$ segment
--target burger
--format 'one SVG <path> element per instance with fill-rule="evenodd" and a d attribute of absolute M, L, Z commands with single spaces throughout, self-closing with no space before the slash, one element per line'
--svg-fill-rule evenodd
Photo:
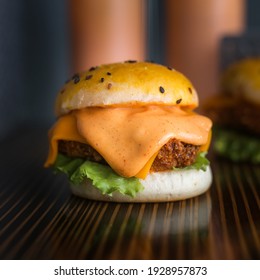
<path fill-rule="evenodd" d="M 222 157 L 227 158 L 234 162 L 249 162 L 255 164 L 260 164 L 260 76 L 260 58 L 244 58 L 244 59 L 234 62 L 223 71 L 220 81 L 220 92 L 205 102 L 204 106 L 204 111 L 214 122 L 214 149 L 216 153 Z"/>
<path fill-rule="evenodd" d="M 126 62 L 103 65 L 91 68 L 84 72 L 75 74 L 62 88 L 58 94 L 56 102 L 56 110 L 57 120 L 49 132 L 49 152 L 45 165 L 66 174 L 69 180 L 72 193 L 93 200 L 123 202 L 152 202 L 173 201 L 189 198 L 205 192 L 210 186 L 212 179 L 212 175 L 208 160 L 205 156 L 210 143 L 212 121 L 208 118 L 197 114 L 192 110 L 198 106 L 198 96 L 191 82 L 179 72 L 171 68 L 158 64 L 147 62 L 126 61 Z"/>

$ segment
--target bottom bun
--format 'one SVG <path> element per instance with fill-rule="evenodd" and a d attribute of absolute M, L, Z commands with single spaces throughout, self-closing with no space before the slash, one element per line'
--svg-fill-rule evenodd
<path fill-rule="evenodd" d="M 144 190 L 140 192 L 133 198 L 127 195 L 124 195 L 118 192 L 115 192 L 110 195 L 102 194 L 97 188 L 92 185 L 92 181 L 88 179 L 79 185 L 75 185 L 71 184 L 71 190 L 73 194 L 89 199 L 101 201 L 122 202 L 163 202 L 181 200 L 193 197 L 204 193 L 210 186 L 212 182 L 212 173 L 209 165 L 205 171 L 199 170 L 186 170 L 178 171 L 158 172 L 152 173 L 147 176 L 145 180 L 140 179 L 140 181 L 144 187 Z"/>

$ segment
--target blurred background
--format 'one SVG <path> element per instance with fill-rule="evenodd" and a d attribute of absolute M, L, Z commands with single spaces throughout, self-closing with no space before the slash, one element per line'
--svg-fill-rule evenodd
<path fill-rule="evenodd" d="M 19 1 L 0 0 L 1 7 L 0 16 L 0 140 L 4 139 L 13 132 L 21 130 L 26 127 L 51 125 L 55 118 L 53 108 L 56 94 L 62 85 L 73 73 L 99 64 L 132 59 L 141 60 L 149 60 L 170 66 L 184 73 L 193 83 L 197 89 L 202 100 L 217 91 L 218 83 L 218 77 L 220 70 L 233 60 L 249 53 L 260 54 L 260 2 L 256 0 L 101 0 L 58 0 L 54 1 L 50 0 L 41 1 L 37 0 Z"/>

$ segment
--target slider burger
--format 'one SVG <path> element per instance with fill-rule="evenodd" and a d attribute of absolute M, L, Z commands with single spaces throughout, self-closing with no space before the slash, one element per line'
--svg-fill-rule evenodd
<path fill-rule="evenodd" d="M 74 75 L 71 80 L 67 82 L 58 94 L 56 106 L 57 121 L 49 132 L 49 154 L 45 165 L 66 174 L 70 181 L 71 190 L 75 194 L 89 199 L 105 201 L 130 202 L 150 202 L 171 201 L 189 198 L 205 192 L 210 186 L 212 178 L 209 162 L 205 157 L 210 142 L 212 121 L 206 117 L 197 114 L 192 111 L 198 104 L 198 96 L 191 82 L 184 76 L 176 70 L 161 65 L 145 62 L 127 61 L 123 63 L 109 64 L 91 68 L 87 71 Z"/>
<path fill-rule="evenodd" d="M 229 159 L 235 162 L 250 162 L 255 164 L 260 163 L 260 75 L 260 58 L 246 58 L 235 62 L 225 69 L 222 74 L 220 82 L 220 92 L 206 101 L 204 105 L 204 111 L 214 122 L 214 149 L 217 154 L 221 156 Z"/>

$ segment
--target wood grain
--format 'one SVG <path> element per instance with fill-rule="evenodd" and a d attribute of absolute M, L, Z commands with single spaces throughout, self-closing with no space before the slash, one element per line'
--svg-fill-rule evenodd
<path fill-rule="evenodd" d="M 0 151 L 1 160 L 0 167 L 0 218 L 1 222 L 0 241 L 0 253 L 1 259 L 259 259 L 260 255 L 260 201 L 259 197 L 260 187 L 260 166 L 255 166 L 244 164 L 235 164 L 212 157 L 211 162 L 214 178 L 210 190 L 201 196 L 179 202 L 136 204 L 105 203 L 86 200 L 71 195 L 65 176 L 55 176 L 51 170 L 42 169 L 42 165 L 46 151 L 46 145 L 43 140 L 43 133 L 28 132 L 17 138 L 5 142 Z"/>

